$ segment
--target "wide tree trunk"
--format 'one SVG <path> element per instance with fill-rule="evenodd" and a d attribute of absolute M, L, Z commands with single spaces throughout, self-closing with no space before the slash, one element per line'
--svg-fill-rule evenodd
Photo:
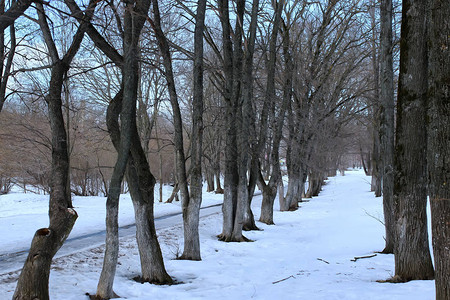
<path fill-rule="evenodd" d="M 380 9 L 381 21 L 381 31 L 380 35 L 381 51 L 380 60 L 381 64 L 380 69 L 381 78 L 380 83 L 381 117 L 380 139 L 381 143 L 382 177 L 382 187 L 385 230 L 386 234 L 385 239 L 385 247 L 382 253 L 394 253 L 395 237 L 395 224 L 393 202 L 393 174 L 394 136 L 394 94 L 393 71 L 393 61 L 392 20 L 392 0 L 382 0 Z"/>
<path fill-rule="evenodd" d="M 324 180 L 323 174 L 320 172 L 312 169 L 308 176 L 309 180 L 308 190 L 305 197 L 307 198 L 311 198 L 319 195 L 320 192 L 323 184 Z"/>
<path fill-rule="evenodd" d="M 268 225 L 272 225 L 274 224 L 273 217 L 273 207 L 277 192 L 277 185 L 268 184 L 261 187 L 261 188 L 263 196 L 261 207 L 261 212 L 259 221 Z M 263 181 L 264 179 L 261 174 L 261 179 L 259 180 Z"/>
<path fill-rule="evenodd" d="M 138 135 L 137 128 L 134 127 L 131 148 L 131 155 L 128 163 L 126 175 L 135 212 L 136 228 L 136 237 L 140 256 L 141 268 L 141 274 L 140 281 L 161 284 L 170 284 L 174 281 L 166 272 L 162 255 L 156 232 L 154 221 L 154 213 L 153 209 L 154 203 L 154 187 L 156 182 L 154 177 L 150 170 L 149 165 L 144 152 Z"/>
<path fill-rule="evenodd" d="M 401 36 L 399 85 L 398 89 L 396 139 L 394 162 L 395 173 L 394 178 L 394 199 L 396 222 L 395 276 L 393 281 L 425 280 L 433 278 L 434 272 L 429 249 L 426 210 L 427 201 L 426 158 L 427 141 L 426 122 L 427 64 L 426 27 L 426 2 L 419 0 L 403 0 Z"/>
<path fill-rule="evenodd" d="M 436 300 L 450 300 L 450 92 L 450 39 L 450 22 L 448 17 L 450 13 L 450 6 L 448 2 L 435 0 L 431 0 L 430 4 L 429 39 L 429 74 L 428 100 L 429 106 L 428 117 L 429 123 L 428 148 L 428 168 L 430 181 L 429 192 L 431 204 L 433 247 L 435 270 Z"/>

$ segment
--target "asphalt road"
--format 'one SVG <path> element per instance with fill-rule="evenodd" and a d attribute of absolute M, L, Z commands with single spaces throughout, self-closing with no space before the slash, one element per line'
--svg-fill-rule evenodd
<path fill-rule="evenodd" d="M 106 230 L 96 232 L 72 238 L 68 238 L 62 247 L 54 257 L 57 258 L 100 246 L 105 243 Z M 0 273 L 3 274 L 21 269 L 28 255 L 29 247 L 21 250 L 9 253 L 0 253 Z M 171 214 L 162 216 L 155 218 L 155 225 L 157 230 L 166 228 L 182 224 L 182 216 L 181 212 Z M 201 208 L 200 215 L 201 218 L 206 217 L 221 212 L 221 208 L 222 204 L 218 204 Z M 135 235 L 136 228 L 134 224 L 119 227 L 119 235 L 121 238 Z"/>

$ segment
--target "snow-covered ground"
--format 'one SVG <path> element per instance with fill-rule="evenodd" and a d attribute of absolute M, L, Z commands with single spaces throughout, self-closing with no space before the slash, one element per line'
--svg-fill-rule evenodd
<path fill-rule="evenodd" d="M 121 238 L 121 249 L 114 289 L 119 296 L 128 299 L 324 299 L 405 299 L 430 300 L 435 298 L 434 281 L 416 281 L 403 284 L 379 283 L 375 281 L 389 278 L 394 272 L 394 260 L 392 255 L 383 255 L 351 261 L 356 257 L 371 255 L 383 249 L 384 226 L 378 221 L 383 219 L 381 198 L 375 198 L 370 191 L 370 180 L 360 171 L 348 171 L 345 176 L 332 177 L 319 196 L 301 204 L 301 208 L 294 212 L 279 212 L 276 202 L 273 227 L 258 223 L 262 231 L 246 232 L 246 236 L 255 242 L 243 243 L 220 243 L 215 236 L 221 232 L 222 221 L 220 213 L 201 219 L 200 226 L 202 261 L 196 262 L 175 260 L 182 250 L 182 226 L 178 225 L 160 230 L 158 233 L 168 273 L 179 283 L 171 286 L 160 286 L 137 283 L 131 279 L 139 274 L 139 260 L 137 246 L 133 237 Z M 46 197 L 31 194 L 13 194 L 0 197 L 0 254 L 28 247 L 35 229 L 48 225 Z M 103 246 L 98 246 L 68 256 L 60 257 L 53 264 L 50 279 L 50 295 L 52 299 L 87 299 L 84 293 L 95 293 L 96 287 L 102 264 Z M 79 215 L 72 236 L 77 236 L 103 229 L 104 207 L 105 199 L 98 197 L 75 197 L 73 201 Z M 0 270 L 0 299 L 11 299 L 19 271 L 5 273 Z M 120 217 L 121 226 L 133 222 L 133 212 L 131 201 L 126 196 L 121 200 Z M 179 204 L 163 204 L 155 203 L 155 215 L 162 215 L 179 211 Z M 221 195 L 204 193 L 205 206 L 221 201 Z M 257 196 L 253 204 L 255 218 L 259 216 L 261 196 Z"/>

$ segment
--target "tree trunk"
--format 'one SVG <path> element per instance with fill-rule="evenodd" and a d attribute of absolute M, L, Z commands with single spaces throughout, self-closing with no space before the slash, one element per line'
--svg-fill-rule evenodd
<path fill-rule="evenodd" d="M 196 86 L 194 89 L 194 112 L 193 116 L 194 120 L 193 129 L 193 160 L 191 193 L 194 199 L 190 198 L 187 179 L 186 164 L 183 141 L 183 128 L 180 107 L 176 90 L 169 44 L 167 39 L 162 29 L 159 9 L 157 0 L 152 0 L 154 19 L 151 23 L 155 33 L 163 60 L 170 101 L 172 109 L 175 133 L 174 139 L 176 158 L 176 169 L 178 184 L 181 194 L 182 200 L 185 246 L 182 259 L 200 260 L 200 250 L 198 230 L 199 216 L 199 211 L 201 203 L 202 181 L 201 167 L 202 143 L 202 133 L 203 129 L 202 120 L 203 99 L 202 80 L 202 56 L 203 46 L 202 38 L 204 17 L 202 12 L 198 14 L 198 18 L 203 19 L 196 24 L 195 44 L 196 54 L 194 61 L 196 72 L 194 75 L 194 81 Z M 199 86 L 199 76 L 201 77 Z M 199 5 L 204 6 L 200 2 Z M 199 42 L 201 49 L 199 49 Z"/>
<path fill-rule="evenodd" d="M 381 179 L 381 168 L 380 149 L 379 128 L 380 124 L 379 119 L 380 112 L 378 107 L 375 116 L 374 125 L 375 127 L 373 133 L 373 148 L 371 160 L 372 169 L 371 176 L 372 174 L 371 183 L 371 189 L 375 194 L 376 197 L 380 197 L 382 193 Z"/>
<path fill-rule="evenodd" d="M 63 79 L 66 67 L 62 61 L 52 67 L 51 86 L 46 100 L 48 104 L 50 122 L 52 133 L 52 177 L 50 195 L 50 206 L 49 210 L 50 224 L 48 228 L 42 228 L 36 231 L 30 249 L 27 259 L 21 272 L 13 298 L 15 300 L 40 299 L 44 300 L 49 299 L 48 284 L 51 263 L 54 256 L 63 244 L 70 233 L 78 216 L 72 206 L 71 200 L 67 192 L 69 188 L 67 179 L 69 175 L 67 146 L 66 141 L 66 134 L 62 110 L 61 91 Z"/>
<path fill-rule="evenodd" d="M 373 83 L 373 123 L 373 133 L 372 137 L 373 141 L 372 158 L 371 156 L 372 166 L 372 170 L 371 191 L 374 191 L 376 197 L 380 197 L 382 192 L 381 180 L 382 172 L 380 150 L 380 134 L 379 136 L 381 122 L 380 121 L 380 114 L 381 106 L 379 102 L 380 101 L 379 66 L 379 62 L 378 47 L 376 42 L 377 38 L 376 32 L 377 28 L 376 23 L 375 9 L 374 0 L 369 10 L 370 17 L 373 32 L 371 42 L 372 61 Z"/>
<path fill-rule="evenodd" d="M 242 92 L 243 103 L 242 104 L 242 120 L 241 124 L 239 150 L 241 159 L 240 160 L 240 197 L 248 197 L 244 200 L 245 210 L 243 224 L 243 230 L 260 230 L 256 225 L 251 207 L 251 203 L 256 185 L 256 180 L 258 169 L 258 153 L 252 153 L 255 149 L 255 139 L 250 137 L 255 135 L 251 131 L 255 129 L 256 114 L 253 108 L 253 87 L 254 77 L 253 73 L 254 65 L 254 53 L 259 4 L 259 0 L 253 0 L 252 4 L 251 19 L 246 47 L 244 47 L 245 52 L 244 63 L 244 70 Z M 248 186 L 247 183 L 247 171 L 249 171 Z M 256 157 L 251 157 L 252 154 Z"/>
<path fill-rule="evenodd" d="M 183 201 L 184 248 L 184 250 L 180 259 L 195 260 L 201 260 L 200 249 L 199 226 L 199 216 L 202 198 L 202 153 L 203 125 L 203 37 L 206 6 L 206 0 L 199 0 L 197 8 L 196 20 L 194 38 L 194 68 L 193 73 L 194 81 L 192 106 L 193 106 L 191 143 L 192 141 L 191 158 L 191 178 L 190 193 L 188 201 Z"/>
<path fill-rule="evenodd" d="M 288 112 L 288 130 L 289 134 L 288 139 L 288 145 L 286 156 L 286 162 L 288 173 L 288 188 L 282 204 L 280 204 L 280 210 L 283 211 L 294 210 L 298 208 L 298 203 L 301 199 L 302 195 L 301 186 L 301 158 L 299 137 L 304 133 L 303 126 L 298 126 L 297 118 L 298 112 L 295 111 L 291 103 Z"/>
<path fill-rule="evenodd" d="M 206 174 L 207 188 L 207 192 L 213 192 L 215 189 L 214 177 L 214 173 L 212 172 L 211 168 L 206 168 Z"/>
<path fill-rule="evenodd" d="M 309 181 L 308 190 L 306 194 L 306 198 L 311 198 L 319 195 L 324 180 L 322 175 L 321 172 L 312 170 L 309 174 Z"/>
<path fill-rule="evenodd" d="M 221 185 L 220 176 L 221 178 L 220 168 L 218 167 L 214 174 L 214 175 L 216 182 L 216 188 L 215 193 L 218 194 L 223 194 L 224 192 L 223 187 L 222 189 Z"/>
<path fill-rule="evenodd" d="M 224 189 L 224 202 L 222 207 L 223 215 L 223 229 L 218 239 L 228 242 L 234 241 L 239 242 L 245 240 L 242 235 L 242 230 L 245 205 L 243 202 L 248 200 L 239 197 L 242 193 L 238 196 L 239 184 L 238 147 L 237 132 L 238 128 L 237 119 L 239 115 L 241 91 L 242 69 L 243 54 L 242 47 L 242 30 L 245 1 L 242 0 L 236 1 L 236 10 L 237 8 L 236 22 L 233 39 L 234 41 L 234 50 L 233 48 L 231 28 L 229 13 L 229 5 L 228 0 L 220 0 L 218 7 L 222 30 L 223 62 L 223 71 L 225 75 L 223 87 L 223 94 L 226 105 L 226 122 L 227 126 L 226 133 L 225 160 Z"/>
<path fill-rule="evenodd" d="M 275 11 L 274 21 L 269 44 L 269 58 L 267 62 L 267 83 L 264 101 L 264 106 L 261 115 L 261 127 L 258 146 L 259 155 L 267 143 L 269 115 L 272 111 L 273 117 L 275 117 L 275 111 L 269 108 L 275 107 L 275 98 L 276 100 L 275 89 L 276 45 L 281 23 L 281 16 L 284 6 L 284 0 L 273 2 Z M 271 161 L 270 176 L 269 183 L 266 185 L 263 178 L 259 177 L 259 184 L 263 194 L 263 199 L 261 209 L 260 221 L 267 224 L 273 224 L 273 206 L 277 191 L 277 187 L 280 175 L 279 154 L 279 146 L 282 135 L 282 130 L 285 114 L 289 101 L 284 94 L 282 101 L 282 107 L 278 116 L 274 131 L 273 142 L 270 157 Z M 289 40 L 286 41 L 289 48 Z"/>
<path fill-rule="evenodd" d="M 266 185 L 263 185 L 260 189 L 262 190 L 263 198 L 261 206 L 261 212 L 259 221 L 268 225 L 274 225 L 273 216 L 273 208 L 274 202 L 277 192 L 277 185 L 274 186 L 270 184 Z M 262 183 L 264 180 L 261 173 L 261 177 L 260 179 Z"/>
<path fill-rule="evenodd" d="M 168 283 L 172 283 L 172 279 L 166 272 L 162 255 L 155 230 L 153 209 L 154 201 L 154 192 L 155 180 L 153 175 L 150 171 L 149 165 L 138 134 L 137 127 L 133 125 L 130 150 L 131 155 L 128 161 L 126 175 L 135 212 L 136 228 L 136 235 L 141 264 L 141 276 L 138 281 L 162 284 Z M 111 139 L 117 150 L 120 145 L 120 136 L 118 119 L 121 108 L 122 92 L 119 92 L 111 102 L 108 111 L 108 115 L 107 124 Z"/>
<path fill-rule="evenodd" d="M 183 128 L 180 108 L 179 106 L 173 71 L 172 61 L 169 44 L 167 39 L 162 29 L 159 8 L 157 0 L 152 0 L 154 20 L 150 21 L 157 39 L 160 52 L 163 59 L 163 63 L 169 96 L 172 109 L 174 125 L 174 138 L 176 161 L 176 169 L 178 185 L 181 193 L 182 201 L 187 201 L 189 204 L 189 194 L 187 178 L 183 140 Z"/>
<path fill-rule="evenodd" d="M 162 255 L 155 228 L 153 207 L 154 203 L 154 187 L 156 182 L 154 177 L 150 170 L 149 165 L 144 152 L 138 135 L 137 128 L 134 128 L 131 149 L 131 154 L 127 168 L 127 178 L 134 207 L 136 224 L 136 236 L 139 250 L 141 266 L 141 276 L 140 281 L 161 284 L 170 284 L 174 281 L 166 272 Z"/>
<path fill-rule="evenodd" d="M 13 22 L 10 27 L 10 46 L 9 53 L 6 58 L 6 61 L 4 61 L 5 55 L 5 35 L 4 30 L 0 31 L 0 56 L 2 59 L 0 66 L 0 72 L 1 76 L 0 81 L 0 112 L 1 112 L 6 99 L 6 95 L 7 85 L 11 70 L 13 60 L 15 53 L 16 48 L 16 44 L 15 27 Z M 0 15 L 4 13 L 5 0 L 0 3 Z"/>
<path fill-rule="evenodd" d="M 450 190 L 450 102 L 450 75 L 449 71 L 450 59 L 450 22 L 448 17 L 450 13 L 450 5 L 444 1 L 430 0 L 431 9 L 429 25 L 429 79 L 428 96 L 429 106 L 428 117 L 429 123 L 428 148 L 428 168 L 430 181 L 429 192 L 431 204 L 433 247 L 435 270 L 436 300 L 450 300 Z"/>
<path fill-rule="evenodd" d="M 393 280 L 403 281 L 432 279 L 434 274 L 428 243 L 426 206 L 427 200 L 426 163 L 427 136 L 426 129 L 427 56 L 426 33 L 426 2 L 415 0 L 403 0 L 402 16 L 399 83 L 397 107 L 397 126 L 394 162 L 395 173 L 394 178 L 394 202 L 397 225 L 396 230 L 395 269 L 395 276 Z"/>
<path fill-rule="evenodd" d="M 140 33 L 145 21 L 145 16 L 149 8 L 149 4 L 145 1 L 138 1 L 135 3 L 128 3 L 124 13 L 124 37 L 123 41 L 124 53 L 124 62 L 122 70 L 123 97 L 121 102 L 120 125 L 120 141 L 118 147 L 118 155 L 111 179 L 107 201 L 106 224 L 106 247 L 104 260 L 101 274 L 97 288 L 96 299 L 109 299 L 117 296 L 113 291 L 113 283 L 117 264 L 119 247 L 118 226 L 118 203 L 121 190 L 122 181 L 127 167 L 133 134 L 133 130 L 136 126 L 136 108 L 139 77 L 137 71 L 139 67 L 138 58 L 139 47 L 138 46 Z M 107 118 L 116 118 L 115 114 L 111 114 L 109 106 Z"/>
<path fill-rule="evenodd" d="M 382 188 L 384 216 L 386 235 L 385 239 L 386 243 L 382 253 L 394 253 L 395 237 L 395 224 L 393 204 L 393 166 L 394 144 L 394 94 L 393 71 L 393 62 L 392 21 L 392 0 L 382 0 L 380 9 L 381 21 L 381 31 L 380 35 L 381 45 L 381 55 L 380 59 L 381 65 L 380 96 L 381 104 L 381 121 L 380 136 L 381 146 L 382 172 Z"/>
<path fill-rule="evenodd" d="M 255 190 L 256 186 L 257 179 L 259 167 L 258 166 L 258 158 L 256 158 L 252 157 L 250 164 L 250 172 L 248 190 L 248 200 L 246 204 L 246 211 L 244 217 L 243 231 L 244 230 L 248 231 L 253 230 L 260 230 L 256 225 L 253 212 L 252 213 L 251 205 Z"/>
<path fill-rule="evenodd" d="M 13 298 L 15 300 L 39 299 L 44 300 L 49 299 L 48 284 L 51 263 L 54 256 L 61 247 L 69 235 L 77 218 L 77 214 L 72 205 L 69 180 L 69 157 L 67 143 L 67 136 L 62 109 L 62 96 L 63 79 L 70 66 L 71 61 L 77 52 L 84 36 L 84 25 L 78 28 L 68 52 L 60 59 L 46 19 L 44 8 L 41 3 L 36 3 L 39 22 L 50 57 L 52 61 L 51 75 L 48 95 L 44 98 L 48 106 L 48 112 L 52 137 L 52 163 L 50 189 L 49 212 L 49 227 L 37 230 L 33 238 L 28 256 L 20 275 Z"/>
<path fill-rule="evenodd" d="M 224 202 L 222 207 L 223 217 L 223 230 L 219 239 L 227 242 L 235 241 L 232 238 L 236 214 L 237 202 L 237 192 L 239 180 L 237 166 L 237 151 L 235 113 L 235 107 L 227 107 L 227 122 L 228 126 L 226 135 L 225 158 L 224 191 Z"/>

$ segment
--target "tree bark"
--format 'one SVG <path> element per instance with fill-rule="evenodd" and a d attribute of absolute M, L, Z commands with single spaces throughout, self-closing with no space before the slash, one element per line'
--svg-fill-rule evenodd
<path fill-rule="evenodd" d="M 433 279 L 434 273 L 428 243 L 426 205 L 427 201 L 426 162 L 427 137 L 426 126 L 427 59 L 426 30 L 426 2 L 415 0 L 403 0 L 400 52 L 400 66 L 397 111 L 397 126 L 394 162 L 394 206 L 397 224 L 396 228 L 395 273 L 394 280 L 403 281 Z"/>
<path fill-rule="evenodd" d="M 428 152 L 429 192 L 431 204 L 433 247 L 435 270 L 436 300 L 450 300 L 450 183 L 450 93 L 450 73 L 449 69 L 450 63 L 450 22 L 448 18 L 450 11 L 450 4 L 444 1 L 431 0 L 429 5 L 431 10 L 429 24 L 429 83 L 428 92 L 429 109 L 428 113 L 429 127 L 428 143 L 429 147 Z"/>
<path fill-rule="evenodd" d="M 380 85 L 381 115 L 381 126 L 380 130 L 382 169 L 382 188 L 384 216 L 386 235 L 385 239 L 386 243 L 382 253 L 394 253 L 395 235 L 395 224 L 393 204 L 393 166 L 394 144 L 394 94 L 393 71 L 393 63 L 392 20 L 392 0 L 382 0 L 380 10 L 381 22 L 380 45 L 381 43 L 380 72 L 381 76 Z"/>

